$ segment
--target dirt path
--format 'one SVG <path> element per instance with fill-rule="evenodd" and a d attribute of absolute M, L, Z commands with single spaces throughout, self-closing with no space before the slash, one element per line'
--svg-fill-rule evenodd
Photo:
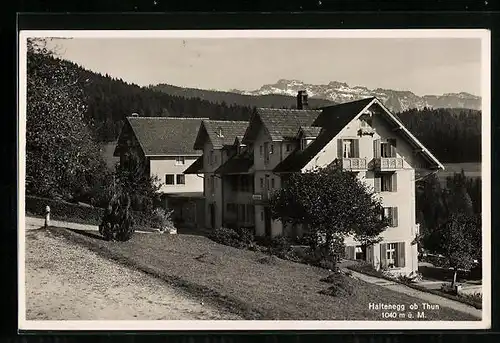
<path fill-rule="evenodd" d="M 200 320 L 239 319 L 236 315 L 204 304 L 179 290 L 172 288 L 163 282 L 143 273 L 125 267 L 105 259 L 82 247 L 71 244 L 63 238 L 53 236 L 50 232 L 43 230 L 26 230 L 26 320 Z"/>

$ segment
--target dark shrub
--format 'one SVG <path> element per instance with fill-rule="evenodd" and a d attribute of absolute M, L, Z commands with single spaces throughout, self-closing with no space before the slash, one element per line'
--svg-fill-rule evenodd
<path fill-rule="evenodd" d="M 254 237 L 254 233 L 253 235 L 254 229 L 251 227 L 241 227 L 235 230 L 237 233 L 239 237 L 239 239 L 244 246 L 250 246 L 254 245 L 255 238 Z"/>
<path fill-rule="evenodd" d="M 240 248 L 242 245 L 239 234 L 233 229 L 228 228 L 224 227 L 214 229 L 209 235 L 209 238 L 218 243 L 234 247 Z"/>
<path fill-rule="evenodd" d="M 120 197 L 113 197 L 110 202 L 108 208 L 102 218 L 102 222 L 99 226 L 99 231 L 103 237 L 107 240 L 128 241 L 132 236 L 134 232 L 134 221 L 131 213 L 130 212 L 130 197 L 127 195 Z"/>

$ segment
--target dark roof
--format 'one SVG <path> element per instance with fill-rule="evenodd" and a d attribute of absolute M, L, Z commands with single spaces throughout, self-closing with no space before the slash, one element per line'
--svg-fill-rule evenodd
<path fill-rule="evenodd" d="M 127 117 L 127 120 L 146 156 L 161 155 L 200 155 L 200 152 L 193 149 L 193 143 L 196 137 L 201 121 L 205 118 L 156 117 Z"/>
<path fill-rule="evenodd" d="M 203 169 L 203 155 L 201 155 L 182 173 L 187 174 L 198 174 L 202 173 Z"/>
<path fill-rule="evenodd" d="M 217 169 L 216 169 L 214 173 L 219 174 L 235 174 L 244 173 L 248 172 L 253 165 L 253 155 L 250 150 L 246 149 L 240 153 L 235 155 L 230 158 L 223 164 Z"/>
<path fill-rule="evenodd" d="M 298 131 L 301 126 L 310 126 L 322 112 L 321 110 L 308 110 L 286 109 L 257 108 L 257 114 L 273 140 L 282 140 L 291 137 L 295 137 Z"/>
<path fill-rule="evenodd" d="M 323 112 L 314 121 L 313 126 L 320 127 L 324 129 L 304 150 L 297 149 L 288 156 L 274 168 L 273 172 L 294 172 L 300 170 L 315 156 L 351 121 L 374 99 L 373 97 L 356 101 L 327 107 L 323 108 Z"/>
<path fill-rule="evenodd" d="M 204 143 L 203 137 L 204 133 L 202 131 L 204 130 L 214 147 L 214 148 L 219 149 L 225 146 L 234 144 L 237 137 L 241 141 L 249 123 L 248 121 L 235 121 L 213 120 L 202 120 L 202 124 L 200 128 L 194 144 L 195 149 L 201 150 Z M 219 136 L 221 132 L 222 136 Z"/>
<path fill-rule="evenodd" d="M 305 137 L 311 137 L 316 138 L 320 133 L 322 129 L 321 127 L 309 126 L 301 126 L 299 130 L 299 132 L 302 132 Z"/>

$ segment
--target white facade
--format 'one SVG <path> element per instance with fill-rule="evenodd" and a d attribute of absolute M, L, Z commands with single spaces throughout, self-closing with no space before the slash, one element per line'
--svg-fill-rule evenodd
<path fill-rule="evenodd" d="M 203 192 L 203 175 L 189 174 L 183 174 L 185 169 L 195 162 L 198 156 L 160 156 L 158 157 L 149 157 L 149 163 L 150 175 L 158 177 L 161 193 L 169 194 L 188 193 Z"/>

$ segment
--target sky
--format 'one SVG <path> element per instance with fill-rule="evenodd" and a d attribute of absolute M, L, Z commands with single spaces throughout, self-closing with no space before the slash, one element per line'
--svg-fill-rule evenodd
<path fill-rule="evenodd" d="M 481 40 L 476 38 L 185 38 L 74 38 L 51 41 L 59 57 L 70 60 L 88 69 L 143 86 L 161 83 L 184 87 L 221 90 L 258 90 L 262 85 L 275 83 L 280 79 L 294 79 L 313 84 L 327 84 L 331 81 L 345 82 L 351 86 L 364 86 L 371 89 L 380 88 L 411 91 L 418 95 L 466 92 L 481 96 Z"/>

